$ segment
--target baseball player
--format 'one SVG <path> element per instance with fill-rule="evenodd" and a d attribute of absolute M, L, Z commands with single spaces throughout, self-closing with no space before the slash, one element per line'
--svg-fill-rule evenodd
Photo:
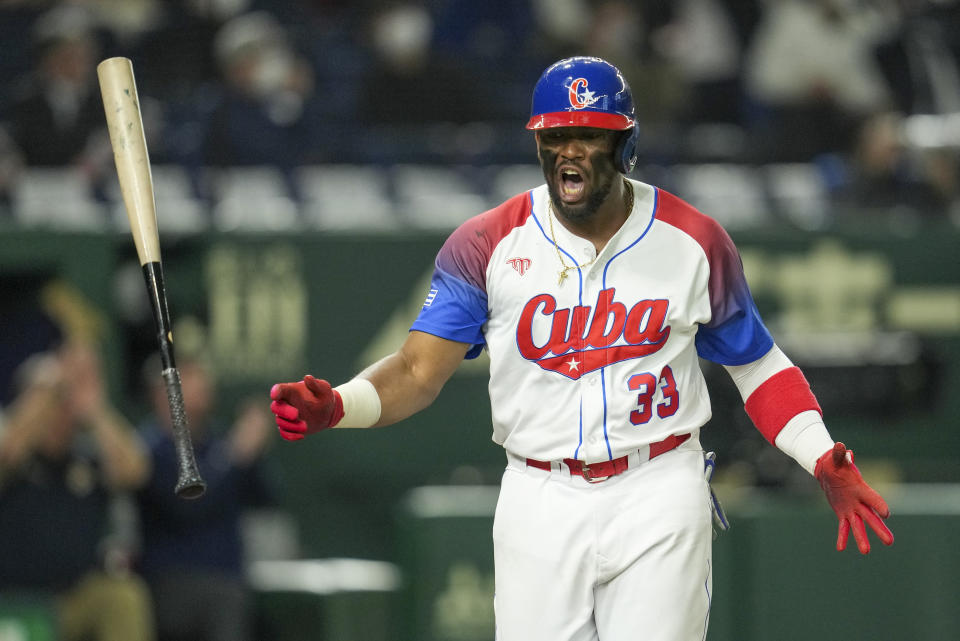
<path fill-rule="evenodd" d="M 625 177 L 635 165 L 638 134 L 630 89 L 618 69 L 598 58 L 576 57 L 548 67 L 535 86 L 528 129 L 533 130 L 546 183 L 466 222 L 450 235 L 437 257 L 431 288 L 404 344 L 395 352 L 336 388 L 309 375 L 299 382 L 274 385 L 271 406 L 283 438 L 294 441 L 326 428 L 381 426 L 397 422 L 430 405 L 461 360 L 489 351 L 493 440 L 505 447 L 507 462 L 493 525 L 497 638 L 501 641 L 702 640 L 706 634 L 711 594 L 711 502 L 698 430 L 710 417 L 710 404 L 698 357 L 725 365 L 743 396 L 747 412 L 764 437 L 817 477 L 840 521 L 837 549 L 844 549 L 851 529 L 861 553 L 870 551 L 865 524 L 888 546 L 894 537 L 883 521 L 890 513 L 883 499 L 862 480 L 850 451 L 830 437 L 806 379 L 774 342 L 759 316 L 732 240 L 716 222 L 665 190 Z"/>

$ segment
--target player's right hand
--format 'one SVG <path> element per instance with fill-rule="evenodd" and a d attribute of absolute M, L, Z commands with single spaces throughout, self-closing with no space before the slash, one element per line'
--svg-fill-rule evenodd
<path fill-rule="evenodd" d="M 325 380 L 317 379 L 308 374 L 302 381 L 293 383 L 277 383 L 271 389 L 271 408 L 282 438 L 292 441 L 301 439 L 310 434 L 335 426 L 343 416 L 343 405 L 341 395 Z"/>

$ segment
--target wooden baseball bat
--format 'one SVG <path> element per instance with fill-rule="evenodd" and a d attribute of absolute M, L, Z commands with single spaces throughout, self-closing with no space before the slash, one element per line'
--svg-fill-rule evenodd
<path fill-rule="evenodd" d="M 177 454 L 178 476 L 175 491 L 178 496 L 188 499 L 199 498 L 207 487 L 200 475 L 196 462 L 183 401 L 180 375 L 175 364 L 172 333 L 162 269 L 151 169 L 131 60 L 123 57 L 114 57 L 103 61 L 96 67 L 121 190 L 133 238 L 144 275 L 154 317 L 162 364 L 162 375 L 165 381 L 173 428 L 173 436 Z"/>

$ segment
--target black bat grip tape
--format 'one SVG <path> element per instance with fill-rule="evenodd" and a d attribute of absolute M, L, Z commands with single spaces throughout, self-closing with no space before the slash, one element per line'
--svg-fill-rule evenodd
<path fill-rule="evenodd" d="M 175 489 L 176 494 L 181 498 L 190 499 L 197 499 L 205 493 L 206 485 L 200 475 L 194 454 L 182 394 L 181 381 L 179 371 L 174 367 L 163 369 L 162 374 L 165 382 L 167 395 L 170 408 L 173 434 L 177 457 L 178 471 L 178 479 Z"/>

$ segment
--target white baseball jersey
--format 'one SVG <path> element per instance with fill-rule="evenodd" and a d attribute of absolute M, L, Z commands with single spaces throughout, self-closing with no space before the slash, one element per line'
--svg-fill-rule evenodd
<path fill-rule="evenodd" d="M 485 345 L 489 352 L 493 439 L 514 455 L 547 461 L 573 457 L 591 463 L 615 458 L 670 436 L 696 432 L 712 415 L 698 356 L 726 365 L 744 364 L 759 359 L 774 343 L 760 318 L 743 275 L 741 262 L 733 242 L 719 224 L 670 193 L 633 180 L 634 206 L 627 220 L 597 256 L 592 243 L 569 232 L 557 219 L 552 222 L 556 245 L 551 235 L 546 184 L 517 196 L 459 226 L 439 251 L 430 292 L 412 329 L 474 345 L 467 357 L 475 357 Z M 562 260 L 577 267 L 558 285 Z"/>

